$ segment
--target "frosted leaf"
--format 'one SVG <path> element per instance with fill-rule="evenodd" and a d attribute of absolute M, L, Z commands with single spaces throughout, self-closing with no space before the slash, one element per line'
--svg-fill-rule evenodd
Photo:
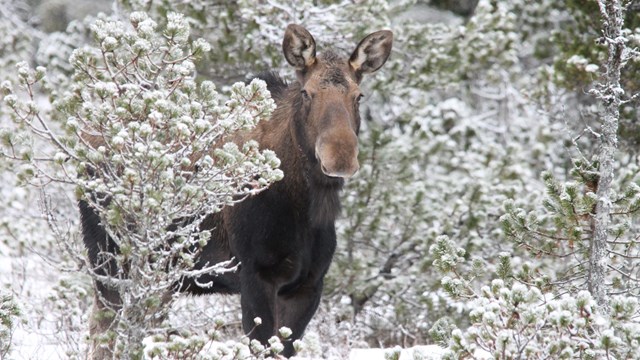
<path fill-rule="evenodd" d="M 178 73 L 183 76 L 188 76 L 192 74 L 195 70 L 195 66 L 193 62 L 187 60 L 187 61 L 182 62 L 182 63 L 178 69 Z"/>
<path fill-rule="evenodd" d="M 195 53 L 207 53 L 211 50 L 211 46 L 206 40 L 202 38 L 198 38 L 192 45 L 193 49 L 192 51 Z"/>
<path fill-rule="evenodd" d="M 5 104 L 10 107 L 12 108 L 16 106 L 17 102 L 17 98 L 18 99 L 16 95 L 11 94 L 5 96 L 4 99 Z"/>
<path fill-rule="evenodd" d="M 273 346 L 274 344 L 278 344 L 280 343 L 280 339 L 276 336 L 273 336 L 268 339 L 268 343 Z"/>
<path fill-rule="evenodd" d="M 155 34 L 155 30 L 157 26 L 157 23 L 151 19 L 145 19 L 138 23 L 137 30 L 140 36 L 146 38 L 150 38 Z"/>
<path fill-rule="evenodd" d="M 593 73 L 597 72 L 599 70 L 599 66 L 595 64 L 587 64 L 584 69 L 586 72 Z"/>
<path fill-rule="evenodd" d="M 164 115 L 160 112 L 156 110 L 153 110 L 148 116 L 148 118 L 152 124 L 160 124 L 162 121 L 164 117 Z M 155 105 L 158 106 L 158 104 Z"/>
<path fill-rule="evenodd" d="M 27 62 L 25 61 L 21 61 L 16 64 L 17 72 L 20 77 L 25 79 L 29 76 L 30 72 L 30 68 Z"/>
<path fill-rule="evenodd" d="M 492 312 L 486 312 L 482 313 L 482 318 L 483 322 L 489 325 L 493 325 L 496 321 L 497 317 L 495 316 L 497 315 Z"/>
<path fill-rule="evenodd" d="M 129 19 L 133 26 L 137 28 L 138 23 L 147 19 L 148 19 L 148 15 L 144 12 L 136 11 L 131 13 Z"/>
<path fill-rule="evenodd" d="M 116 84 L 112 82 L 97 82 L 94 87 L 95 90 L 98 95 L 103 98 L 116 96 L 118 92 L 118 89 Z"/>
<path fill-rule="evenodd" d="M 173 38 L 174 41 L 178 43 L 184 42 L 188 39 L 189 33 L 189 25 L 185 18 L 183 14 L 172 12 L 167 15 L 168 24 L 165 30 L 169 37 Z"/>
<path fill-rule="evenodd" d="M 520 303 L 526 300 L 527 288 L 526 286 L 520 283 L 516 282 L 512 287 L 511 292 L 511 301 L 514 303 Z"/>
<path fill-rule="evenodd" d="M 491 281 L 491 286 L 493 293 L 497 294 L 499 290 L 500 289 L 504 287 L 504 281 L 501 279 L 495 279 Z"/>
<path fill-rule="evenodd" d="M 37 66 L 36 68 L 35 77 L 36 81 L 38 81 L 45 77 L 46 75 L 47 70 L 45 67 L 41 66 Z"/>
<path fill-rule="evenodd" d="M 250 346 L 251 350 L 255 353 L 260 353 L 264 351 L 264 347 L 260 342 L 260 341 L 253 339 L 252 341 L 251 339 Z"/>
<path fill-rule="evenodd" d="M 63 153 L 59 152 L 55 154 L 53 159 L 56 164 L 60 164 L 64 163 L 67 159 L 67 155 Z"/>
<path fill-rule="evenodd" d="M 282 327 L 279 329 L 279 333 L 282 338 L 285 339 L 289 338 L 292 334 L 292 330 L 290 328 L 286 327 Z"/>
<path fill-rule="evenodd" d="M 11 81 L 7 80 L 4 80 L 0 85 L 0 89 L 5 92 L 10 93 L 13 91 L 13 87 Z"/>
<path fill-rule="evenodd" d="M 183 137 L 187 137 L 191 135 L 191 132 L 187 124 L 183 123 L 179 123 L 176 125 L 176 129 L 179 135 Z"/>
<path fill-rule="evenodd" d="M 146 54 L 152 50 L 152 44 L 148 40 L 140 38 L 136 40 L 132 47 L 133 51 L 141 55 L 142 55 Z"/>
<path fill-rule="evenodd" d="M 109 36 L 107 36 L 102 42 L 102 49 L 105 51 L 113 51 L 118 45 L 118 40 L 113 37 Z"/>
<path fill-rule="evenodd" d="M 138 153 L 144 153 L 146 152 L 148 148 L 147 145 L 141 142 L 138 142 L 134 144 L 134 150 Z"/>
<path fill-rule="evenodd" d="M 147 136 L 152 133 L 153 130 L 151 126 L 147 123 L 143 123 L 139 128 L 139 132 L 141 136 Z"/>
<path fill-rule="evenodd" d="M 282 343 L 278 342 L 276 343 L 272 343 L 270 349 L 271 347 L 272 352 L 276 353 L 276 354 L 280 353 L 284 350 L 284 346 Z"/>
<path fill-rule="evenodd" d="M 209 127 L 210 127 L 208 122 L 202 119 L 197 119 L 194 124 L 194 127 L 197 133 L 201 133 L 209 129 Z"/>

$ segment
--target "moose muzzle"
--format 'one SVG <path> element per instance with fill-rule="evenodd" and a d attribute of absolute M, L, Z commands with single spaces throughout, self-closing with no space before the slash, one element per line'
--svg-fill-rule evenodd
<path fill-rule="evenodd" d="M 355 174 L 359 169 L 358 156 L 358 142 L 356 134 L 349 128 L 345 129 L 335 129 L 319 137 L 315 147 L 316 157 L 320 163 L 321 169 L 324 174 L 331 177 L 349 178 Z"/>

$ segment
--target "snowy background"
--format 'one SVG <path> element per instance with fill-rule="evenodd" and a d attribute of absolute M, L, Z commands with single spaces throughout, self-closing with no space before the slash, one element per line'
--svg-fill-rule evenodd
<path fill-rule="evenodd" d="M 294 76 L 281 55 L 281 40 L 287 23 L 302 23 L 314 36 L 320 49 L 331 47 L 348 54 L 364 35 L 383 28 L 394 30 L 394 50 L 387 65 L 364 83 L 363 129 L 360 138 L 360 172 L 347 186 L 342 196 L 343 210 L 338 225 L 338 249 L 326 280 L 322 304 L 306 332 L 302 358 L 401 359 L 478 358 L 599 358 L 640 359 L 640 265 L 638 215 L 640 208 L 640 167 L 637 102 L 640 89 L 637 48 L 640 43 L 640 4 L 629 2 L 621 35 L 626 45 L 620 82 L 617 145 L 613 164 L 612 209 L 607 231 L 604 283 L 609 311 L 592 291 L 593 245 L 603 121 L 608 102 L 589 91 L 607 82 L 608 48 L 598 2 L 444 0 L 301 1 L 295 5 L 279 0 L 212 3 L 204 0 L 151 2 L 136 1 L 0 0 L 0 80 L 4 99 L 0 111 L 2 149 L 7 152 L 6 133 L 16 134 L 22 143 L 30 143 L 7 103 L 7 80 L 19 91 L 17 63 L 46 67 L 48 86 L 36 94 L 37 103 L 57 130 L 65 124 L 51 107 L 48 96 L 60 96 L 71 87 L 73 69 L 68 60 L 74 49 L 93 44 L 91 24 L 100 19 L 127 19 L 130 12 L 144 9 L 162 28 L 168 11 L 182 12 L 189 20 L 193 37 L 204 37 L 213 48 L 197 65 L 198 80 L 212 80 L 222 92 L 253 73 L 273 68 L 292 81 Z M 44 192 L 20 182 L 25 164 L 1 156 L 0 167 L 0 306 L 0 359 L 46 359 L 87 358 L 89 312 L 94 298 L 91 279 L 75 259 L 84 252 L 79 243 L 74 187 L 52 184 Z M 219 329 L 220 341 L 207 345 L 202 354 L 243 344 L 237 296 L 184 297 L 175 302 L 168 321 L 174 330 L 202 337 L 217 322 L 226 324 Z M 59 233 L 67 242 L 56 236 L 43 216 L 43 200 L 49 204 Z M 46 155 L 48 144 L 34 143 L 36 149 Z"/>

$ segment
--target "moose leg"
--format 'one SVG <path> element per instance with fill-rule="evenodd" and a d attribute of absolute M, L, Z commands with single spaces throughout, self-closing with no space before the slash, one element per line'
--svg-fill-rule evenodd
<path fill-rule="evenodd" d="M 119 293 L 96 279 L 94 283 L 94 304 L 91 315 L 89 329 L 91 341 L 90 359 L 112 359 L 113 345 L 109 331 L 112 327 L 115 312 L 119 309 L 121 302 Z M 84 201 L 79 201 L 79 206 L 83 237 L 92 271 L 97 275 L 104 276 L 116 276 L 118 268 L 113 256 L 118 250 L 117 245 L 107 234 L 101 224 L 98 214 Z"/>
<path fill-rule="evenodd" d="M 90 316 L 89 330 L 91 342 L 90 350 L 88 358 L 93 360 L 104 359 L 112 359 L 114 347 L 113 337 L 109 336 L 109 332 L 112 326 L 115 313 L 119 304 L 120 298 L 116 292 L 108 290 L 102 284 L 96 283 L 96 293 L 94 297 L 94 304 Z"/>
<path fill-rule="evenodd" d="M 255 339 L 264 344 L 268 344 L 268 339 L 277 334 L 281 327 L 286 326 L 292 330 L 292 335 L 288 341 L 284 342 L 284 350 L 281 354 L 287 357 L 293 356 L 295 352 L 293 345 L 293 341 L 302 337 L 305 329 L 319 305 L 322 289 L 322 280 L 313 282 L 303 283 L 290 290 L 283 288 L 279 294 L 277 286 L 269 281 L 265 281 L 255 274 L 251 275 L 244 267 L 241 276 L 241 302 L 243 318 L 243 329 L 251 339 Z M 261 324 L 256 326 L 254 320 L 257 316 L 261 318 Z"/>
<path fill-rule="evenodd" d="M 310 281 L 304 283 L 292 290 L 278 295 L 279 326 L 284 326 L 288 327 L 292 330 L 292 334 L 288 340 L 284 344 L 284 350 L 282 354 L 287 357 L 293 356 L 295 352 L 293 345 L 294 341 L 301 338 L 308 324 L 319 306 L 323 285 L 322 278 L 318 281 Z"/>
<path fill-rule="evenodd" d="M 297 272 L 297 279 L 280 288 L 278 292 L 277 308 L 279 321 L 277 328 L 284 326 L 288 327 L 293 331 L 289 341 L 284 343 L 285 347 L 282 354 L 288 357 L 293 356 L 295 352 L 292 342 L 301 338 L 308 324 L 319 306 L 323 287 L 323 279 L 330 265 L 336 244 L 335 230 L 331 228 L 323 228 L 314 230 L 312 247 L 310 253 L 314 256 L 307 259 L 301 258 Z M 306 261 L 310 261 L 308 267 Z"/>
<path fill-rule="evenodd" d="M 275 308 L 276 288 L 272 282 L 261 279 L 258 272 L 252 270 L 247 267 L 243 267 L 240 274 L 241 280 L 241 296 L 242 318 L 243 330 L 251 339 L 255 339 L 259 341 L 263 344 L 268 344 L 268 339 L 274 335 L 274 330 L 277 323 Z M 260 317 L 261 321 L 261 325 L 257 325 L 254 321 L 255 317 Z"/>

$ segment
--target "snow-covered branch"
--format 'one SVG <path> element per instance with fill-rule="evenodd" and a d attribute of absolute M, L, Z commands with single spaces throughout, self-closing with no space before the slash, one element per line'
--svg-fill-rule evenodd
<path fill-rule="evenodd" d="M 117 292 L 120 302 L 99 293 L 98 299 L 115 313 L 114 326 L 103 330 L 115 332 L 113 343 L 109 345 L 115 356 L 129 357 L 139 353 L 143 337 L 156 327 L 171 304 L 170 294 L 182 279 L 237 270 L 237 263 L 209 264 L 202 269 L 194 270 L 196 258 L 211 236 L 210 232 L 199 232 L 200 224 L 208 215 L 258 193 L 283 176 L 276 155 L 271 150 L 260 150 L 256 141 L 243 144 L 225 143 L 235 132 L 253 128 L 258 122 L 269 118 L 274 105 L 263 81 L 257 80 L 247 85 L 239 83 L 231 86 L 229 98 L 225 100 L 210 82 L 196 83 L 194 74 L 196 58 L 211 50 L 205 40 L 189 41 L 189 26 L 185 17 L 176 13 L 169 13 L 167 28 L 161 34 L 155 22 L 144 13 L 133 12 L 128 26 L 117 20 L 99 19 L 91 27 L 99 46 L 76 49 L 69 60 L 75 69 L 73 89 L 54 99 L 51 119 L 35 106 L 34 86 L 46 79 L 43 67 L 32 71 L 25 63 L 19 64 L 18 73 L 29 100 L 22 102 L 10 83 L 3 83 L 5 102 L 13 111 L 13 120 L 52 145 L 54 151 L 34 156 L 29 143 L 17 141 L 11 132 L 2 132 L 7 156 L 31 166 L 25 180 L 40 179 L 40 185 L 53 181 L 73 184 L 81 201 L 99 217 L 99 224 L 114 244 L 111 250 L 103 249 L 89 273 L 96 283 Z M 65 133 L 56 133 L 51 124 L 53 118 L 62 119 Z M 107 333 L 93 339 L 97 350 Z"/>

